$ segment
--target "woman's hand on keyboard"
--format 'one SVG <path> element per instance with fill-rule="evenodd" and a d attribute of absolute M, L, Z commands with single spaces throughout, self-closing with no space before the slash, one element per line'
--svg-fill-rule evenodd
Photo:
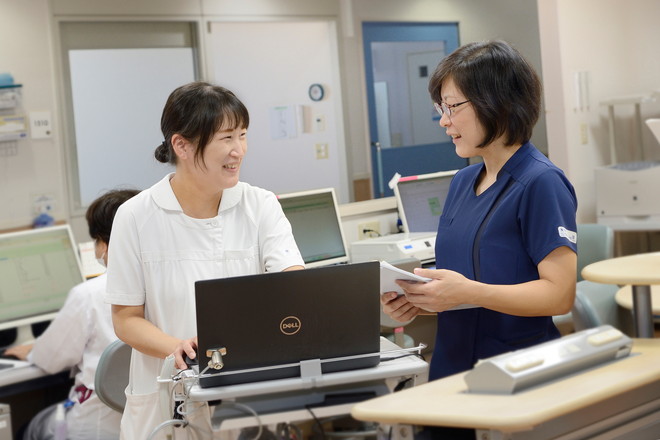
<path fill-rule="evenodd" d="M 24 345 L 19 345 L 11 347 L 5 350 L 1 357 L 9 358 L 13 357 L 23 361 L 26 360 L 29 353 L 32 350 L 33 344 L 28 344 Z"/>

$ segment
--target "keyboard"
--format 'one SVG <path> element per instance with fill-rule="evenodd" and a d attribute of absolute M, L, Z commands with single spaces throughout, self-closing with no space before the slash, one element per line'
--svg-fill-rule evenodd
<path fill-rule="evenodd" d="M 0 371 L 5 371 L 13 369 L 28 366 L 31 364 L 29 362 L 20 360 L 13 356 L 5 355 L 3 351 L 0 355 Z"/>

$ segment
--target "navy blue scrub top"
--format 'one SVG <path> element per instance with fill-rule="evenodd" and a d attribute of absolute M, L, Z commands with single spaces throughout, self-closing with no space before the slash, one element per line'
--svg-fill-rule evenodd
<path fill-rule="evenodd" d="M 489 284 L 512 285 L 539 279 L 537 266 L 550 252 L 559 247 L 566 246 L 577 252 L 576 218 L 577 202 L 573 187 L 564 174 L 530 143 L 525 143 L 506 163 L 498 175 L 496 182 L 480 195 L 475 193 L 477 179 L 484 167 L 482 163 L 469 166 L 459 171 L 452 181 L 439 224 L 435 251 L 437 268 L 456 271 L 468 278 Z M 478 360 L 544 342 L 561 336 L 550 317 L 526 317 L 514 316 L 482 308 L 473 308 L 439 313 L 435 347 L 431 362 L 430 379 L 436 379 L 470 369 Z"/>

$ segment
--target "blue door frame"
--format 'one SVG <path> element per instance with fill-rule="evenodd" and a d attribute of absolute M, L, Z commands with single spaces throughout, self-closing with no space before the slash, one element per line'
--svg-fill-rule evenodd
<path fill-rule="evenodd" d="M 387 183 L 396 171 L 403 176 L 455 169 L 465 167 L 468 161 L 457 156 L 452 143 L 442 143 L 391 148 L 380 148 L 377 129 L 375 96 L 373 85 L 374 80 L 372 64 L 371 43 L 376 42 L 432 41 L 443 41 L 447 54 L 458 48 L 458 23 L 404 23 L 382 22 L 364 22 L 362 26 L 369 122 L 369 129 L 371 144 L 371 159 L 373 194 L 375 198 L 390 196 L 394 194 Z"/>

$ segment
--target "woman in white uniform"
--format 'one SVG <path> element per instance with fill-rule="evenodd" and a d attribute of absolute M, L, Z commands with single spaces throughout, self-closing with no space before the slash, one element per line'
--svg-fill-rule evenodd
<path fill-rule="evenodd" d="M 68 440 L 112 440 L 118 438 L 121 415 L 100 401 L 94 390 L 95 373 L 101 354 L 108 345 L 117 339 L 112 325 L 111 308 L 104 300 L 107 276 L 103 274 L 76 286 L 69 293 L 65 303 L 47 329 L 33 344 L 16 346 L 9 349 L 4 353 L 29 361 L 52 375 L 70 367 L 76 371 L 74 382 L 67 401 L 50 406 L 39 413 L 31 421 L 24 436 L 24 440 L 46 440 L 55 438 L 56 425 L 60 422 L 59 417 L 63 417 Z M 90 236 L 95 240 L 95 251 L 97 259 L 105 265 L 113 218 L 118 207 L 139 192 L 134 190 L 117 190 L 108 192 L 92 202 L 86 213 L 86 217 Z"/>
<path fill-rule="evenodd" d="M 248 112 L 240 100 L 228 89 L 202 82 L 195 82 L 176 88 L 168 99 L 161 118 L 161 128 L 165 140 L 155 151 L 156 160 L 176 165 L 175 171 L 122 207 L 116 216 L 113 232 L 113 244 L 108 269 L 107 301 L 113 304 L 113 322 L 118 337 L 133 347 L 126 406 L 122 419 L 121 434 L 123 439 L 145 439 L 165 420 L 159 408 L 157 377 L 160 373 L 164 358 L 173 353 L 177 368 L 185 369 L 184 355 L 194 358 L 197 343 L 194 292 L 194 283 L 199 280 L 298 269 L 302 269 L 304 264 L 292 234 L 290 225 L 273 193 L 238 181 L 240 167 L 247 149 Z M 186 431 L 175 429 L 177 438 L 187 438 Z M 154 438 L 166 438 L 161 429 Z"/>

